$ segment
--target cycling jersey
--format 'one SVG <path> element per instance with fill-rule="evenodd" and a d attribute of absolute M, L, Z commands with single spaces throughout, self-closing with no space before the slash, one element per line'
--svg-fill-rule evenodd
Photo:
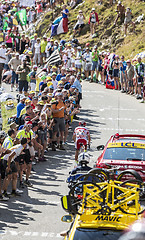
<path fill-rule="evenodd" d="M 74 131 L 74 135 L 76 136 L 76 141 L 80 139 L 84 139 L 87 140 L 88 139 L 89 133 L 88 129 L 85 127 L 84 127 L 78 126 L 80 127 L 76 127 Z"/>
<path fill-rule="evenodd" d="M 2 147 L 6 149 L 9 149 L 13 147 L 13 140 L 9 135 L 4 141 Z"/>
<path fill-rule="evenodd" d="M 20 140 L 23 138 L 27 138 L 27 140 L 32 140 L 33 134 L 32 130 L 31 129 L 28 133 L 26 130 L 22 130 L 18 132 L 16 138 Z"/>

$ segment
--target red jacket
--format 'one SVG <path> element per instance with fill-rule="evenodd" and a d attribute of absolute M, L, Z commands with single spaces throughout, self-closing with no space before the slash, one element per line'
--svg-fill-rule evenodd
<path fill-rule="evenodd" d="M 99 25 L 99 22 L 98 15 L 95 11 L 96 21 L 96 23 L 97 21 Z M 91 17 L 91 13 L 90 15 L 88 24 L 90 24 Z"/>

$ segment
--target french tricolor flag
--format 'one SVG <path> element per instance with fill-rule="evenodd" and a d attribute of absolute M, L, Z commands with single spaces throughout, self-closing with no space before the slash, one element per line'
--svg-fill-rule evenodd
<path fill-rule="evenodd" d="M 51 37 L 57 35 L 68 32 L 68 18 L 57 17 L 59 18 L 55 19 L 51 27 Z"/>

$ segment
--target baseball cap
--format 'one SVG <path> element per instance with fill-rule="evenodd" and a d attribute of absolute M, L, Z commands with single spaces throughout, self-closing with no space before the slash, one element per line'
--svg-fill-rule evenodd
<path fill-rule="evenodd" d="M 92 11 L 95 11 L 95 8 L 92 8 Z"/>
<path fill-rule="evenodd" d="M 26 99 L 26 96 L 24 95 L 20 95 L 20 100 Z"/>
<path fill-rule="evenodd" d="M 54 71 L 52 74 L 53 77 L 53 75 L 57 75 Z"/>
<path fill-rule="evenodd" d="M 36 66 L 38 65 L 35 65 L 34 64 L 33 69 L 38 67 Z"/>
<path fill-rule="evenodd" d="M 29 94 L 35 94 L 35 91 L 30 91 Z"/>
<path fill-rule="evenodd" d="M 131 63 L 131 61 L 129 59 L 125 62 L 130 63 Z"/>
<path fill-rule="evenodd" d="M 14 122 L 10 124 L 10 128 L 13 129 L 18 128 L 20 126 L 18 125 Z"/>
<path fill-rule="evenodd" d="M 19 56 L 19 54 L 20 53 L 16 52 L 15 56 Z"/>

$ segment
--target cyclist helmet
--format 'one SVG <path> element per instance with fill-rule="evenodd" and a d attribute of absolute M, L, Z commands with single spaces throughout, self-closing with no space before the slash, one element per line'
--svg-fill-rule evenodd
<path fill-rule="evenodd" d="M 119 238 L 119 240 L 144 240 L 145 238 L 145 220 L 144 218 L 141 220 L 137 221 L 132 225 L 130 226 L 128 231 Z"/>
<path fill-rule="evenodd" d="M 81 121 L 80 123 L 79 121 L 79 126 L 84 126 L 85 127 L 86 126 L 86 122 L 85 121 Z"/>
<path fill-rule="evenodd" d="M 84 153 L 80 153 L 78 157 L 78 163 L 82 164 L 80 163 L 86 163 L 87 165 L 90 161 L 90 157 L 88 153 L 82 152 Z"/>

